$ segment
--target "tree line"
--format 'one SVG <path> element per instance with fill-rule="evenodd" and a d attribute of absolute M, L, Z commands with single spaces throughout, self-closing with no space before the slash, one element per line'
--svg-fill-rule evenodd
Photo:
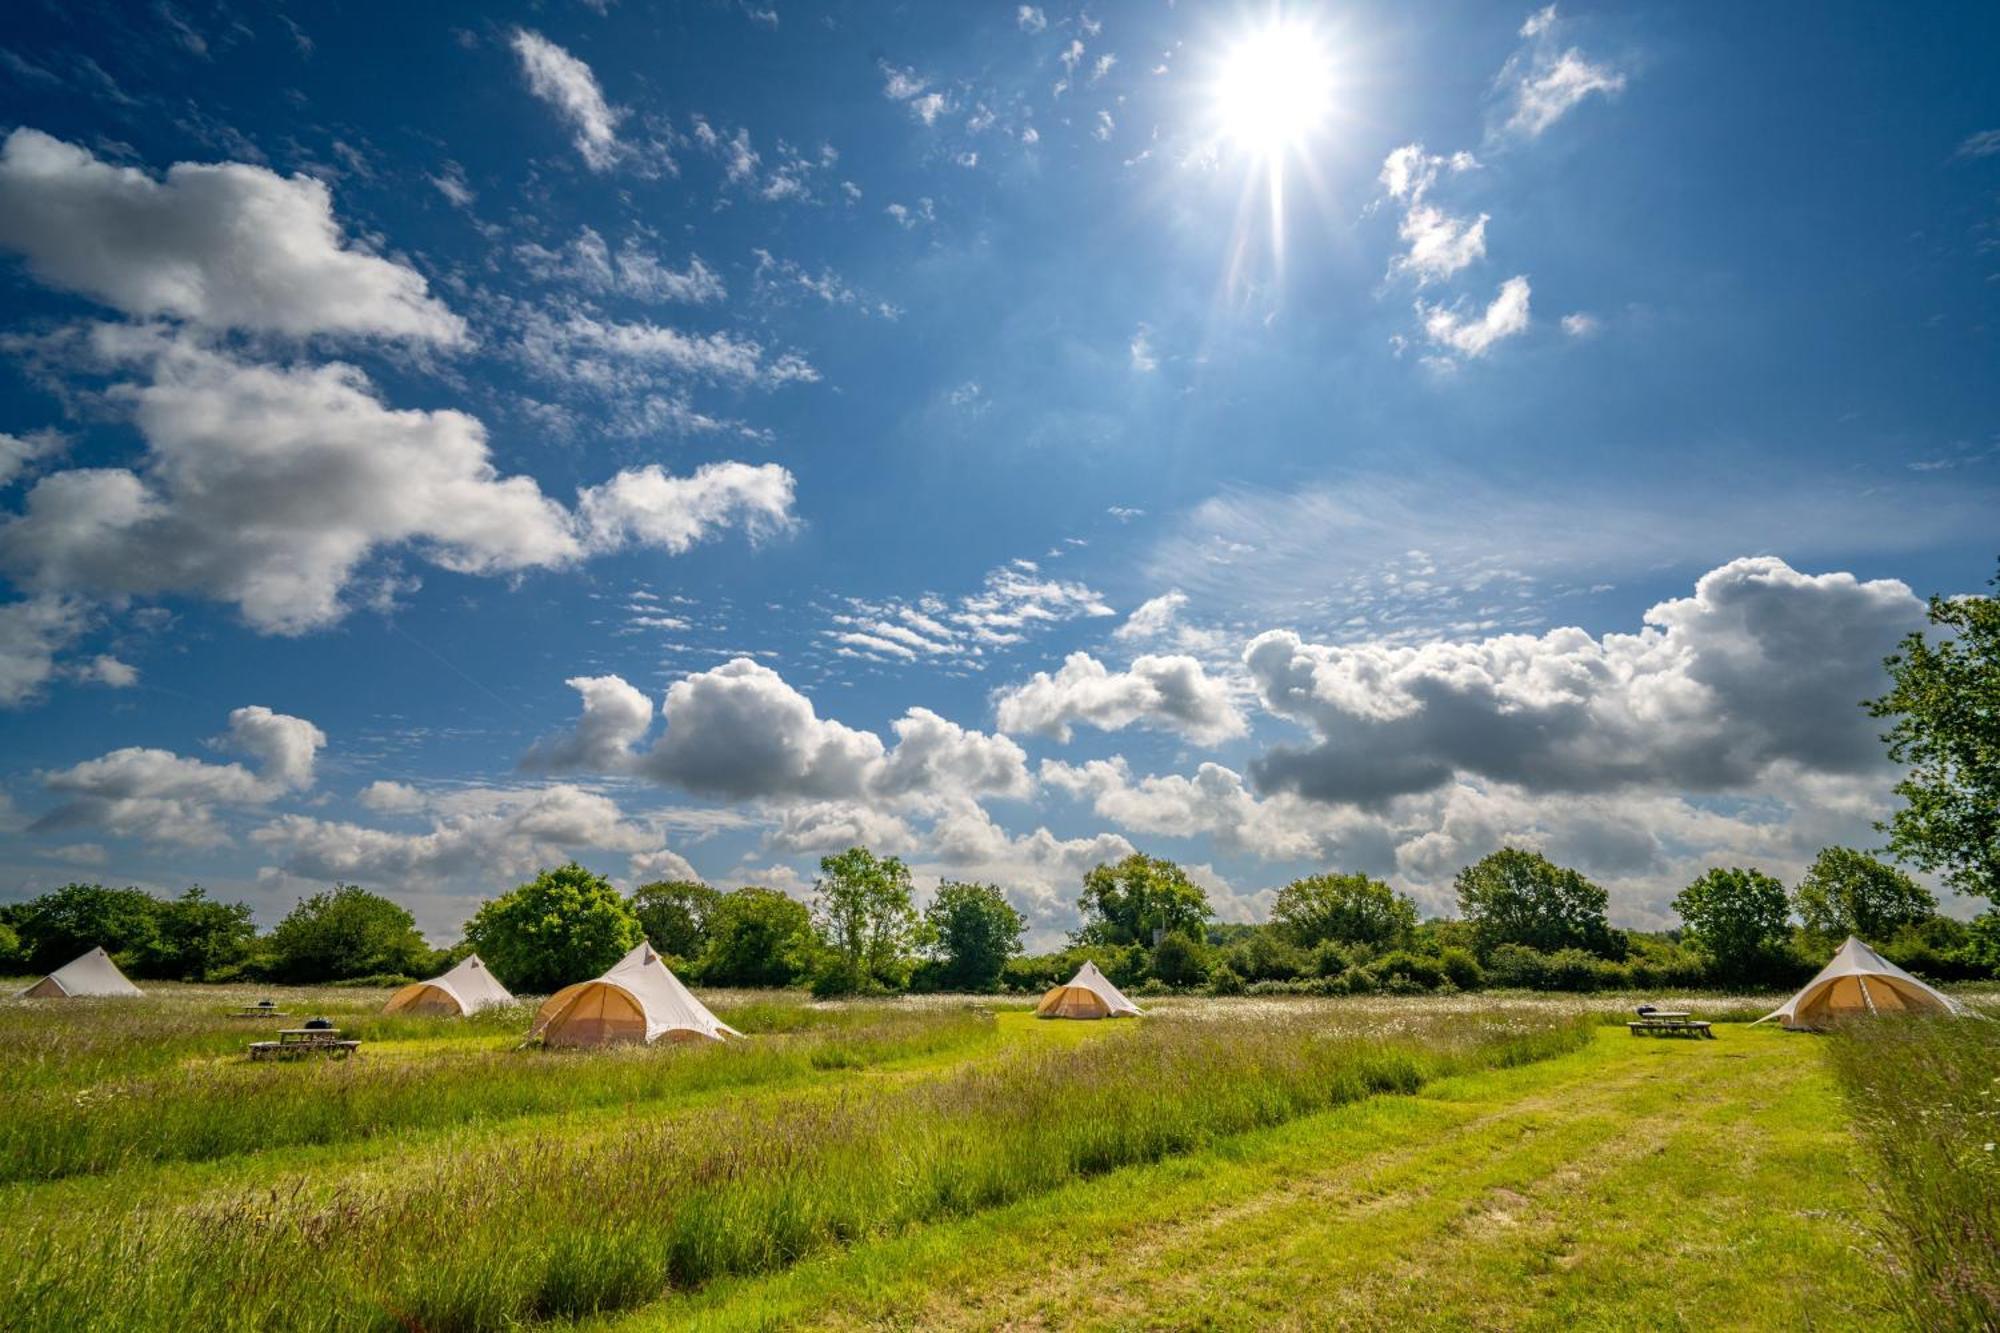
<path fill-rule="evenodd" d="M 996 884 L 944 881 L 920 910 L 907 864 L 858 846 L 822 859 L 811 902 L 756 885 L 727 892 L 689 880 L 647 883 L 628 896 L 577 863 L 553 868 L 480 907 L 452 948 L 432 949 L 403 906 L 347 883 L 302 899 L 274 929 L 260 935 L 245 904 L 213 901 L 200 887 L 166 900 L 138 889 L 78 883 L 0 911 L 0 968 L 43 973 L 100 944 L 139 979 L 382 984 L 434 974 L 474 950 L 510 988 L 538 994 L 597 974 L 644 939 L 688 980 L 712 986 L 808 987 L 819 997 L 916 991 L 1039 992 L 1092 960 L 1116 983 L 1146 993 L 1406 993 L 1489 987 L 1570 990 L 1796 985 L 1854 933 L 1911 971 L 1938 981 L 2000 976 L 2000 911 L 1967 923 L 1937 914 L 1935 897 L 1900 870 L 1853 848 L 1825 848 L 1793 890 L 1758 869 L 1712 868 L 1673 900 L 1682 925 L 1666 932 L 1621 931 L 1609 925 L 1605 889 L 1530 849 L 1503 848 L 1460 870 L 1455 880 L 1458 916 L 1421 920 L 1413 899 L 1364 874 L 1325 873 L 1285 884 L 1266 924 L 1219 923 L 1207 892 L 1175 862 L 1138 853 L 1087 871 L 1077 903 L 1081 923 L 1059 951 L 1030 956 L 1022 949 L 1027 923 Z"/>

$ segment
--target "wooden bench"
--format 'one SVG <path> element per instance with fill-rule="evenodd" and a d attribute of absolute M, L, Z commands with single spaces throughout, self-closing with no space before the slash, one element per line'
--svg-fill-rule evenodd
<path fill-rule="evenodd" d="M 359 1050 L 361 1041 L 341 1038 L 339 1030 L 329 1028 L 281 1029 L 277 1041 L 252 1042 L 248 1050 L 252 1060 L 291 1059 L 317 1055 L 332 1058 L 346 1058 Z"/>
<path fill-rule="evenodd" d="M 1655 1016 L 1627 1022 L 1627 1028 L 1632 1035 L 1685 1036 L 1714 1039 L 1710 1022 L 1685 1015 Z"/>

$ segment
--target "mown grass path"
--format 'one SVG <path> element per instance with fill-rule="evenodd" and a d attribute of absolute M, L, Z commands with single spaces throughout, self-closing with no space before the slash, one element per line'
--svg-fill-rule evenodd
<path fill-rule="evenodd" d="M 1234 1139 L 1204 1153 L 1095 1178 L 1023 1204 L 834 1254 L 766 1279 L 727 1281 L 626 1317 L 616 1328 L 1333 1328 L 1598 1329 L 1839 1328 L 1895 1324 L 1883 1301 L 1845 1114 L 1812 1039 L 1726 1025 L 1715 1042 L 1642 1041 L 1608 1028 L 1584 1051 L 1529 1066 L 1439 1081 L 1412 1097 L 1381 1097 Z"/>

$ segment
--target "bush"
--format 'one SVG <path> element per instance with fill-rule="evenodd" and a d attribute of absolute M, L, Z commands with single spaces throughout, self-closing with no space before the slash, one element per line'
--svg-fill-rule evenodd
<path fill-rule="evenodd" d="M 711 985 L 763 987 L 791 986 L 804 977 L 814 961 L 814 937 L 810 913 L 804 904 L 776 890 L 750 885 L 722 896 L 707 922 L 709 936 L 698 970 L 702 980 Z"/>
<path fill-rule="evenodd" d="M 1501 988 L 1547 990 L 1548 968 L 1547 957 L 1538 950 L 1523 945 L 1503 944 L 1492 949 L 1486 964 L 1488 984 Z"/>
<path fill-rule="evenodd" d="M 1153 976 L 1168 986 L 1180 988 L 1199 986 L 1208 976 L 1210 965 L 1207 948 L 1202 942 L 1180 932 L 1170 932 L 1164 936 L 1152 951 L 1149 967 Z"/>
<path fill-rule="evenodd" d="M 333 890 L 303 898 L 264 942 L 264 959 L 273 979 L 302 985 L 372 975 L 414 975 L 426 971 L 435 956 L 416 929 L 413 916 L 398 904 L 353 885 L 341 884 Z"/>
<path fill-rule="evenodd" d="M 1214 969 L 1209 978 L 1208 988 L 1211 995 L 1220 996 L 1233 996 L 1242 994 L 1245 989 L 1244 978 L 1226 963 Z"/>
<path fill-rule="evenodd" d="M 1228 965 L 1247 981 L 1280 981 L 1294 979 L 1310 970 L 1310 957 L 1281 937 L 1274 929 L 1261 928 L 1252 931 L 1225 952 L 1224 957 Z"/>
<path fill-rule="evenodd" d="M 1445 973 L 1438 959 L 1397 949 L 1377 960 L 1369 969 L 1381 989 L 1394 993 L 1417 993 L 1435 990 L 1445 981 Z"/>
<path fill-rule="evenodd" d="M 1458 990 L 1469 991 L 1481 988 L 1485 983 L 1485 976 L 1475 956 L 1469 949 L 1457 947 L 1446 947 L 1438 954 L 1438 963 L 1446 979 Z"/>

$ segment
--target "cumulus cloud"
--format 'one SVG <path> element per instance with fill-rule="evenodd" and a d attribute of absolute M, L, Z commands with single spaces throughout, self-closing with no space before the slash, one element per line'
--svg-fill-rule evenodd
<path fill-rule="evenodd" d="M 1601 329 L 1601 323 L 1598 318 L 1586 312 L 1574 312 L 1563 317 L 1561 321 L 1561 326 L 1565 334 L 1575 339 L 1587 339 L 1595 336 Z"/>
<path fill-rule="evenodd" d="M 42 777 L 44 787 L 64 800 L 32 825 L 33 833 L 89 828 L 112 834 L 196 847 L 219 845 L 229 840 L 217 817 L 225 811 L 258 807 L 313 786 L 318 752 L 326 743 L 326 735 L 309 721 L 252 705 L 231 712 L 229 730 L 216 744 L 256 760 L 256 770 L 239 763 L 216 764 L 156 748 L 126 747 Z"/>
<path fill-rule="evenodd" d="M 1447 278 L 1485 257 L 1485 226 L 1490 217 L 1483 213 L 1473 218 L 1454 216 L 1427 199 L 1440 176 L 1474 170 L 1481 164 L 1469 153 L 1461 151 L 1447 157 L 1428 153 L 1420 142 L 1400 146 L 1387 156 L 1378 177 L 1392 199 L 1402 202 L 1404 209 L 1398 232 L 1407 249 L 1391 261 L 1391 273 L 1412 273 L 1420 285 Z"/>
<path fill-rule="evenodd" d="M 1293 792 L 1319 801 L 1367 805 L 1443 786 L 1459 773 L 1546 793 L 1651 789 L 1706 792 L 1740 791 L 1780 763 L 1819 773 L 1853 774 L 1882 765 L 1880 741 L 1857 703 L 1883 688 L 1881 658 L 1924 619 L 1924 605 L 1899 581 L 1862 582 L 1847 574 L 1804 575 L 1774 557 L 1739 559 L 1703 575 L 1691 596 L 1653 606 L 1640 633 L 1594 637 L 1579 629 L 1416 646 L 1312 644 L 1289 631 L 1270 631 L 1250 641 L 1243 659 L 1263 707 L 1314 732 L 1311 746 L 1275 746 L 1251 766 L 1260 790 Z"/>
<path fill-rule="evenodd" d="M 242 329 L 301 337 L 315 334 L 370 335 L 448 344 L 465 341 L 465 322 L 428 294 L 426 281 L 415 269 L 352 246 L 334 215 L 328 186 L 306 175 L 283 177 L 265 168 L 238 162 L 172 165 L 161 180 L 138 168 L 113 166 L 83 149 L 30 128 L 16 129 L 0 148 L 0 247 L 21 254 L 35 277 L 53 287 L 81 293 L 135 317 L 172 317 L 214 329 Z"/>
<path fill-rule="evenodd" d="M 1494 299 L 1480 315 L 1467 315 L 1458 308 L 1418 303 L 1426 334 L 1433 343 L 1451 353 L 1473 358 L 1482 357 L 1498 342 L 1525 331 L 1529 324 L 1530 286 L 1526 276 L 1515 276 L 1505 281 Z"/>
<path fill-rule="evenodd" d="M 0 707 L 17 707 L 37 697 L 43 685 L 55 675 L 57 655 L 82 636 L 88 621 L 88 609 L 80 599 L 46 594 L 0 605 Z"/>
<path fill-rule="evenodd" d="M 535 31 L 517 27 L 510 40 L 533 95 L 550 105 L 572 130 L 577 150 L 592 171 L 606 171 L 618 161 L 621 151 L 616 129 L 625 112 L 608 104 L 589 66 Z"/>
<path fill-rule="evenodd" d="M 55 430 L 42 430 L 22 435 L 16 435 L 0 432 L 0 488 L 4 488 L 26 475 L 35 464 L 60 454 L 67 446 L 67 438 Z"/>
<path fill-rule="evenodd" d="M 337 621 L 348 609 L 343 596 L 367 558 L 390 547 L 408 549 L 453 572 L 490 573 L 562 566 L 623 542 L 679 551 L 723 523 L 742 522 L 762 532 L 787 520 L 791 478 L 773 465 L 714 464 L 686 480 L 668 477 L 655 466 L 628 472 L 580 495 L 581 517 L 544 494 L 533 479 L 496 472 L 480 421 L 458 411 L 397 411 L 384 406 L 361 371 L 343 364 L 284 366 L 251 364 L 155 330 L 109 327 L 96 330 L 95 350 L 114 366 L 136 362 L 151 372 L 150 382 L 114 385 L 110 400 L 129 409 L 149 448 L 138 468 L 77 468 L 45 475 L 27 492 L 23 513 L 0 521 L 0 566 L 31 592 L 116 598 L 191 592 L 234 604 L 252 625 L 267 632 L 298 633 Z"/>
<path fill-rule="evenodd" d="M 1179 655 L 1147 655 L 1136 658 L 1127 671 L 1114 672 L 1084 651 L 1069 655 L 1057 673 L 1038 672 L 1025 683 L 1000 690 L 995 697 L 998 725 L 1003 732 L 1040 734 L 1068 743 L 1075 723 L 1110 731 L 1132 726 L 1175 731 L 1201 744 L 1214 744 L 1245 733 L 1247 726 L 1223 682 L 1208 675 L 1196 658 Z"/>
<path fill-rule="evenodd" d="M 275 858 L 282 873 L 315 881 L 352 880 L 393 888 L 412 887 L 428 892 L 437 880 L 482 884 L 490 891 L 551 865 L 597 850 L 628 855 L 634 875 L 652 878 L 663 872 L 693 878 L 685 859 L 665 847 L 659 831 L 627 817 L 609 797 L 572 785 L 556 784 L 544 787 L 506 788 L 475 787 L 416 793 L 415 804 L 398 810 L 428 825 L 419 831 L 406 831 L 292 814 L 281 815 L 252 831 L 250 839 Z"/>
<path fill-rule="evenodd" d="M 878 809 L 933 809 L 942 801 L 987 796 L 1024 798 L 1033 790 L 1023 750 L 1008 738 L 973 732 L 923 708 L 912 708 L 892 725 L 897 743 L 888 747 L 877 734 L 820 717 L 812 702 L 771 669 L 748 658 L 738 658 L 714 669 L 686 676 L 669 686 L 660 710 L 666 729 L 649 748 L 640 748 L 652 724 L 650 703 L 618 676 L 571 679 L 583 700 L 583 716 L 573 729 L 537 741 L 522 763 L 539 771 L 584 771 L 644 777 L 703 796 L 779 803 L 852 802 Z"/>

